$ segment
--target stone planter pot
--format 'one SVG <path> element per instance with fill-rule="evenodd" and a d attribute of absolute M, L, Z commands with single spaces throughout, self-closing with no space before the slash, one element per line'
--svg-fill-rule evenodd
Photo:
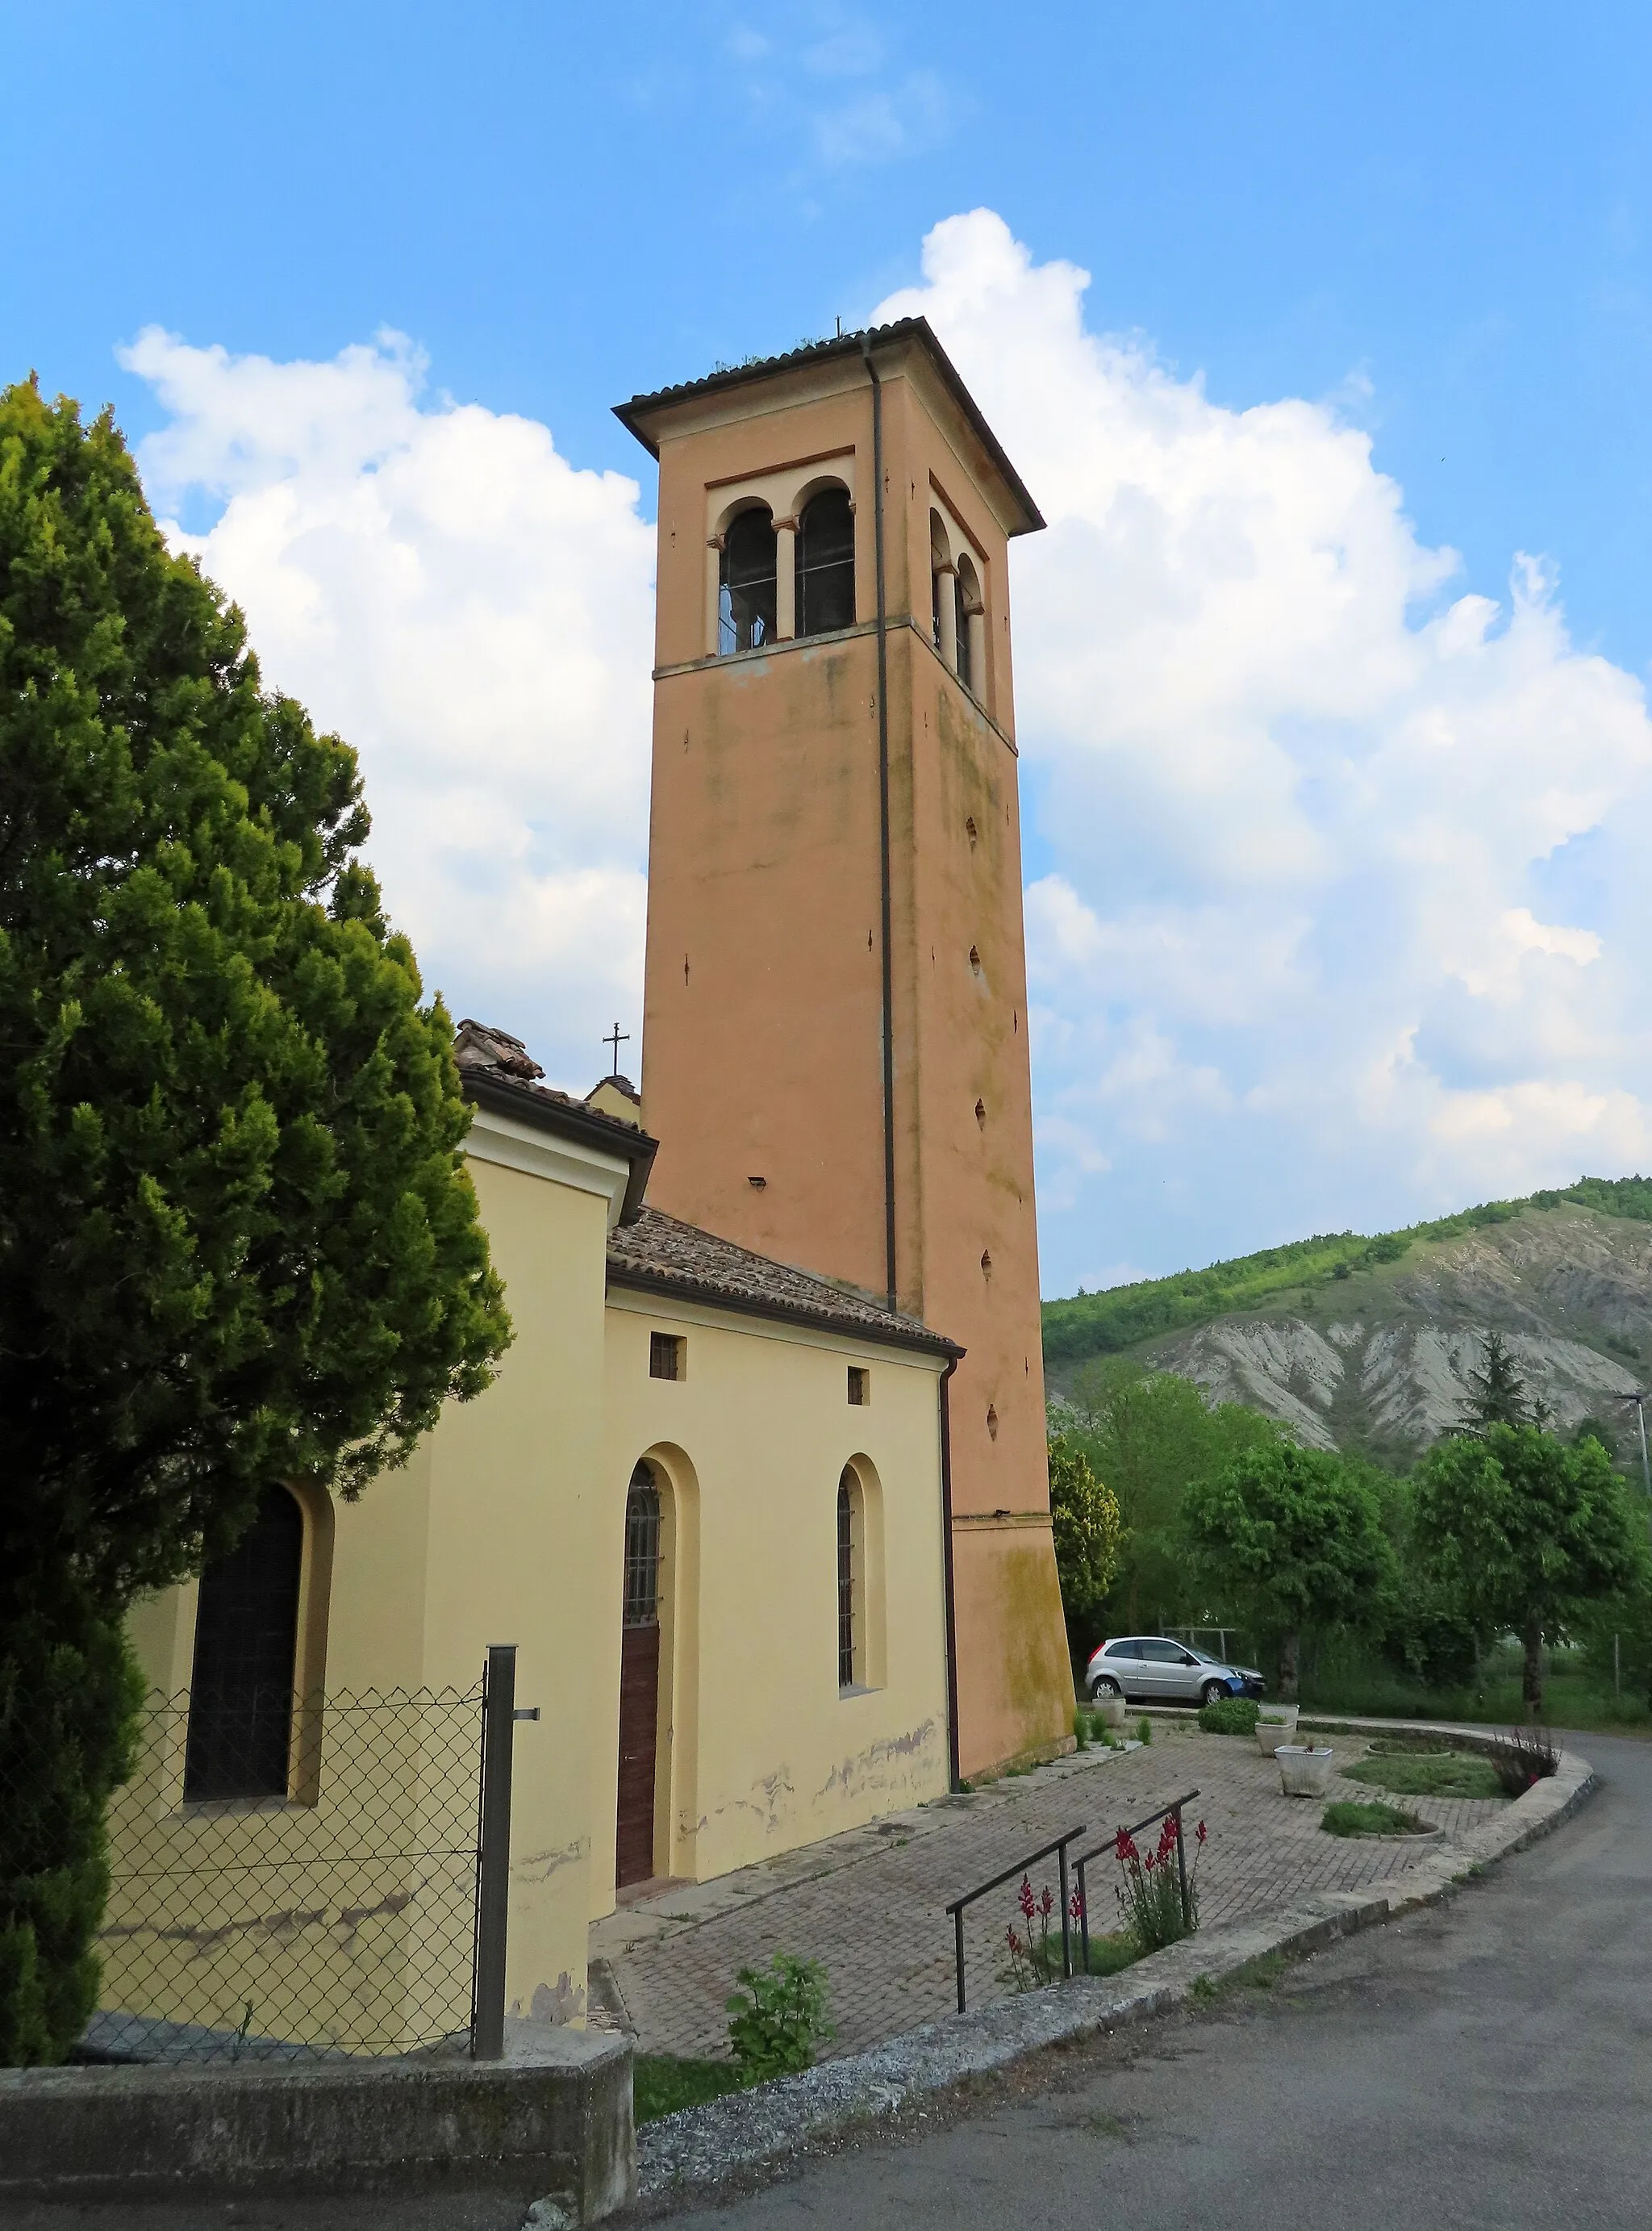
<path fill-rule="evenodd" d="M 1274 1756 L 1281 1744 L 1294 1743 L 1299 1707 L 1294 1705 L 1272 1707 L 1270 1717 L 1259 1720 L 1255 1731 L 1259 1750 L 1265 1756 Z"/>
<path fill-rule="evenodd" d="M 1127 1707 L 1126 1699 L 1121 1696 L 1103 1696 L 1094 1701 L 1091 1710 L 1100 1718 L 1104 1725 L 1112 1730 L 1122 1729 L 1126 1723 Z"/>
<path fill-rule="evenodd" d="M 1330 1748 L 1320 1749 L 1294 1744 L 1280 1744 L 1274 1754 L 1281 1770 L 1283 1794 L 1296 1796 L 1320 1797 L 1325 1794 L 1332 1775 L 1334 1753 Z"/>

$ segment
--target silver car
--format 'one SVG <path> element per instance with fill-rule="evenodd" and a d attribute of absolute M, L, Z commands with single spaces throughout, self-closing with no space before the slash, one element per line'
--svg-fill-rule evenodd
<path fill-rule="evenodd" d="M 1262 1698 L 1267 1685 L 1256 1669 L 1233 1666 L 1173 1639 L 1158 1636 L 1107 1639 L 1092 1655 L 1087 1667 L 1086 1686 L 1092 1701 L 1106 1696 L 1122 1696 L 1130 1700 L 1204 1704 L 1234 1697 Z"/>

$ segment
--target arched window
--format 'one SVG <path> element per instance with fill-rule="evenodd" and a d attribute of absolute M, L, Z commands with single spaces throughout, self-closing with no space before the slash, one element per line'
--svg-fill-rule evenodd
<path fill-rule="evenodd" d="M 860 1638 L 858 1632 L 856 1510 L 858 1483 L 852 1467 L 846 1466 L 841 1475 L 836 1500 L 838 1678 L 840 1691 L 856 1686 Z"/>
<path fill-rule="evenodd" d="M 630 1478 L 625 1509 L 616 1813 L 616 1881 L 623 1887 L 649 1879 L 655 1872 L 656 1787 L 660 1680 L 660 1593 L 661 1500 L 654 1470 L 647 1462 L 638 1462 Z"/>
<path fill-rule="evenodd" d="M 855 618 L 854 518 L 847 489 L 836 486 L 818 492 L 803 510 L 797 539 L 797 631 L 800 637 L 852 626 Z"/>
<path fill-rule="evenodd" d="M 287 1797 L 289 1788 L 299 1607 L 304 1546 L 304 1518 L 293 1494 L 274 1487 L 262 1497 L 255 1520 L 235 1549 L 207 1567 L 199 1583 L 184 1792 L 186 1801 Z"/>
<path fill-rule="evenodd" d="M 623 1625 L 631 1630 L 658 1626 L 661 1500 L 652 1469 L 646 1462 L 637 1464 L 627 1494 Z"/>
<path fill-rule="evenodd" d="M 948 586 L 946 577 L 951 560 L 945 526 L 939 513 L 932 509 L 930 518 L 932 587 L 932 624 L 933 645 L 938 651 L 943 650 L 945 640 L 943 610 L 943 592 Z"/>
<path fill-rule="evenodd" d="M 739 513 L 726 529 L 720 560 L 719 651 L 722 655 L 759 648 L 773 641 L 777 624 L 777 540 L 771 517 L 766 508 L 754 508 Z"/>
<path fill-rule="evenodd" d="M 976 669 L 981 659 L 977 639 L 984 613 L 978 575 L 972 560 L 966 555 L 959 559 L 955 585 L 957 671 L 961 682 L 979 695 L 985 676 Z"/>

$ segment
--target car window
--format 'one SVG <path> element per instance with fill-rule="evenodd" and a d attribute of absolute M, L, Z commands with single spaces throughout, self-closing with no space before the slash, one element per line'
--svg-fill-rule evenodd
<path fill-rule="evenodd" d="M 1133 1658 L 1138 1654 L 1139 1646 L 1134 1640 L 1117 1640 L 1107 1645 L 1104 1655 L 1109 1658 Z"/>
<path fill-rule="evenodd" d="M 1166 1639 L 1155 1638 L 1143 1640 L 1139 1646 L 1142 1656 L 1152 1663 L 1182 1663 L 1184 1653 L 1180 1646 Z"/>

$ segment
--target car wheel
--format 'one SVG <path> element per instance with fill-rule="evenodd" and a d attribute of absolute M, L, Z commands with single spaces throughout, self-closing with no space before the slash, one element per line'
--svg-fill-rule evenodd
<path fill-rule="evenodd" d="M 1201 1701 L 1204 1705 L 1209 1706 L 1228 1699 L 1230 1692 L 1226 1684 L 1212 1679 L 1205 1684 L 1202 1692 Z"/>
<path fill-rule="evenodd" d="M 1110 1677 L 1102 1676 L 1097 1678 L 1091 1685 L 1089 1692 L 1092 1702 L 1097 1702 L 1105 1698 L 1117 1698 L 1122 1693 L 1118 1683 Z"/>

